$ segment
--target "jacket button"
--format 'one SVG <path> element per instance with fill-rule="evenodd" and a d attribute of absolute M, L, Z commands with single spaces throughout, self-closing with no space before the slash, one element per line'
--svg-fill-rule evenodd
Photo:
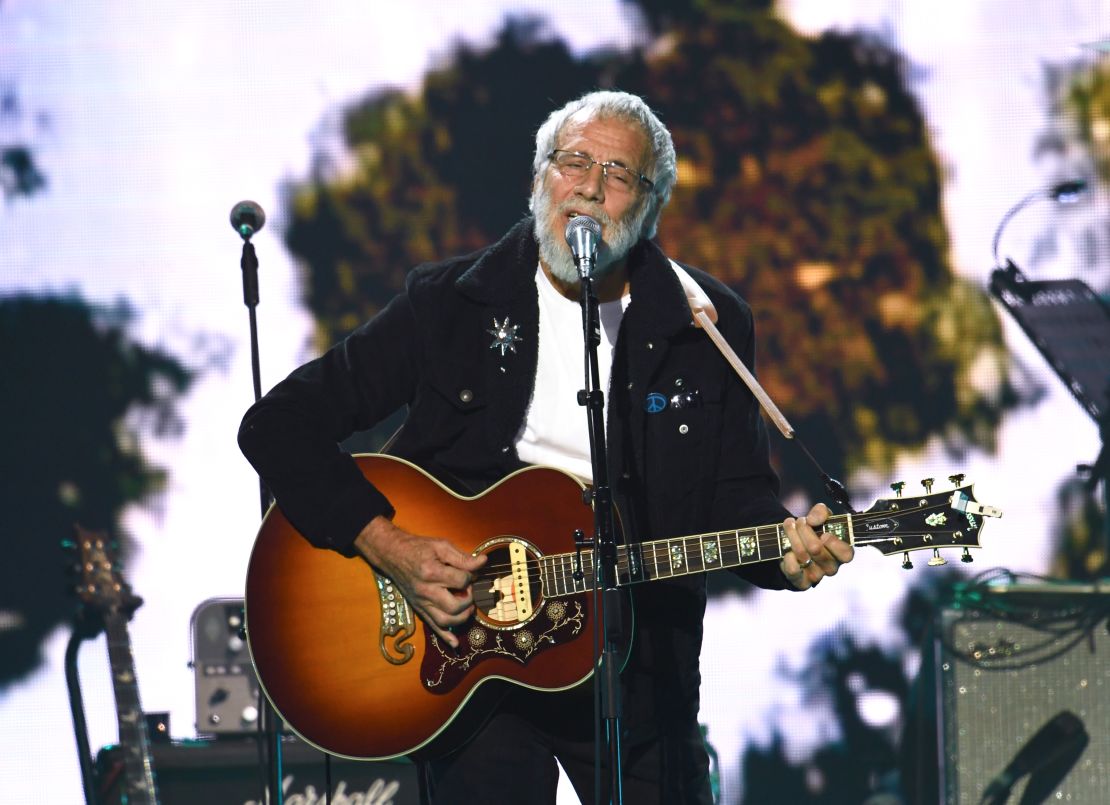
<path fill-rule="evenodd" d="M 470 403 L 473 399 L 473 392 L 469 389 L 461 389 L 458 395 L 459 399 L 464 403 Z"/>
<path fill-rule="evenodd" d="M 678 428 L 679 433 L 683 435 L 687 434 L 689 430 L 688 424 L 680 424 Z"/>
<path fill-rule="evenodd" d="M 503 454 L 509 453 L 510 447 L 506 445 L 507 446 L 502 446 L 500 452 Z"/>
<path fill-rule="evenodd" d="M 651 340 L 646 343 L 646 349 L 651 350 L 655 349 L 654 348 L 654 344 Z"/>

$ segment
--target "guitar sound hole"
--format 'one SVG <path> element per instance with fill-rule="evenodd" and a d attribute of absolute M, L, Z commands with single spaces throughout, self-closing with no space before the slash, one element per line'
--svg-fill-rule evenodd
<path fill-rule="evenodd" d="M 541 605 L 542 587 L 539 572 L 538 554 L 533 547 L 518 539 L 506 538 L 491 545 L 484 552 L 488 557 L 486 565 L 481 569 L 473 587 L 478 619 L 494 628 L 510 628 L 526 623 L 532 619 Z"/>

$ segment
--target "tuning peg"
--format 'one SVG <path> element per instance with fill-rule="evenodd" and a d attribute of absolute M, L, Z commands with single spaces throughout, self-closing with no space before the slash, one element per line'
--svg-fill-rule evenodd
<path fill-rule="evenodd" d="M 966 563 L 973 563 L 973 558 L 968 547 L 964 547 L 961 557 L 961 562 Z"/>
<path fill-rule="evenodd" d="M 931 566 L 941 566 L 947 564 L 947 560 L 940 556 L 938 548 L 933 548 L 933 557 L 929 559 L 928 564 Z"/>
<path fill-rule="evenodd" d="M 932 489 L 935 479 L 930 477 L 921 480 L 921 484 L 925 489 L 927 493 L 931 493 Z"/>
<path fill-rule="evenodd" d="M 959 487 L 963 482 L 966 476 L 961 473 L 948 476 L 948 480 L 956 487 Z"/>
<path fill-rule="evenodd" d="M 895 492 L 898 497 L 902 497 L 902 492 L 905 485 L 905 481 L 901 481 L 890 484 L 890 488 Z"/>
<path fill-rule="evenodd" d="M 903 556 L 902 569 L 909 570 L 913 568 L 913 564 L 910 559 L 908 552 L 904 552 Z"/>

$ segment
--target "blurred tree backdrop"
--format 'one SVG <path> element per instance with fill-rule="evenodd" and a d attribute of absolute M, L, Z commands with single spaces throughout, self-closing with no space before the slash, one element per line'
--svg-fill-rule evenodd
<path fill-rule="evenodd" d="M 138 445 L 139 433 L 170 434 L 182 425 L 174 403 L 190 384 L 193 373 L 167 353 L 134 343 L 126 333 L 134 314 L 123 302 L 109 308 L 93 306 L 76 296 L 50 297 L 19 295 L 0 299 L 0 372 L 6 380 L 0 399 L 0 478 L 0 509 L 5 512 L 2 540 L 6 556 L 0 567 L 0 688 L 28 674 L 40 664 L 42 639 L 78 609 L 65 565 L 72 560 L 61 551 L 60 541 L 74 537 L 74 523 L 120 538 L 125 559 L 130 545 L 119 521 L 125 506 L 148 501 L 162 486 L 166 472 L 147 463 Z"/>
<path fill-rule="evenodd" d="M 0 297 L 0 373 L 6 382 L 0 391 L 0 507 L 6 514 L 0 537 L 6 556 L 0 567 L 0 689 L 23 678 L 40 666 L 44 639 L 79 609 L 66 566 L 74 560 L 60 549 L 61 541 L 75 537 L 75 524 L 107 533 L 121 543 L 120 558 L 125 560 L 133 546 L 119 521 L 127 505 L 150 502 L 163 485 L 166 471 L 148 464 L 139 447 L 140 434 L 166 435 L 183 426 L 175 405 L 192 381 L 195 373 L 165 351 L 136 344 L 127 334 L 135 314 L 125 301 L 111 306 L 92 305 L 74 293 L 66 295 L 17 294 Z M 12 75 L 0 74 L 0 193 L 8 202 L 47 190 L 47 180 L 37 157 L 38 137 L 50 132 L 50 116 L 26 100 L 25 90 Z M 0 1 L 0 27 L 4 22 L 4 4 Z"/>
<path fill-rule="evenodd" d="M 46 187 L 46 179 L 27 140 L 28 131 L 41 131 L 47 128 L 48 116 L 43 112 L 30 110 L 20 93 L 15 77 L 0 72 L 0 192 L 7 202 L 19 196 L 30 196 Z M 4 4 L 0 1 L 0 31 L 4 22 L 2 17 Z"/>
<path fill-rule="evenodd" d="M 644 96 L 671 129 L 680 159 L 678 184 L 657 236 L 667 253 L 712 272 L 750 301 L 756 313 L 761 379 L 830 474 L 841 477 L 862 468 L 885 474 L 898 451 L 919 449 L 933 437 L 955 449 L 969 444 L 991 449 L 1003 410 L 1015 402 L 998 318 L 983 291 L 954 274 L 941 206 L 942 172 L 918 104 L 910 90 L 911 67 L 893 48 L 865 34 L 829 33 L 809 38 L 792 29 L 766 0 L 636 0 L 628 2 L 631 47 L 576 55 L 538 18 L 509 18 L 487 47 L 459 43 L 428 73 L 415 93 L 379 88 L 340 112 L 343 152 L 320 149 L 311 174 L 286 185 L 287 244 L 302 264 L 307 304 L 316 318 L 321 350 L 373 314 L 400 289 L 406 272 L 417 263 L 482 248 L 526 214 L 535 130 L 552 109 L 593 88 L 619 88 Z M 897 725 L 868 725 L 858 716 L 859 685 L 886 692 L 904 706 L 908 684 L 902 659 L 835 633 L 817 645 L 806 676 L 830 705 L 837 727 L 801 769 L 776 746 L 748 750 L 743 802 L 789 801 L 781 789 L 761 789 L 768 780 L 798 779 L 797 802 L 856 802 L 883 788 L 897 763 Z M 786 489 L 820 496 L 819 480 L 797 452 L 772 437 Z"/>
<path fill-rule="evenodd" d="M 644 95 L 673 132 L 680 160 L 678 185 L 657 237 L 667 253 L 715 273 L 749 300 L 756 311 L 761 380 L 832 475 L 867 467 L 884 472 L 899 449 L 916 449 L 935 436 L 954 448 L 971 444 L 991 448 L 1002 409 L 1013 402 L 998 320 L 983 292 L 953 274 L 940 202 L 941 172 L 918 105 L 907 86 L 909 67 L 893 49 L 867 36 L 835 33 L 805 38 L 778 17 L 769 1 L 663 3 L 645 0 L 630 5 L 630 30 L 639 30 L 642 42 L 628 50 L 608 50 L 577 57 L 537 18 L 510 18 L 487 48 L 458 43 L 415 93 L 379 89 L 341 112 L 346 154 L 320 154 L 312 174 L 285 187 L 290 214 L 286 242 L 303 265 L 307 302 L 318 322 L 319 348 L 333 342 L 380 308 L 401 287 L 406 271 L 419 262 L 461 253 L 490 244 L 526 212 L 535 129 L 553 108 L 593 87 L 616 87 Z M 774 443 L 787 488 L 820 496 L 819 482 L 798 453 Z"/>

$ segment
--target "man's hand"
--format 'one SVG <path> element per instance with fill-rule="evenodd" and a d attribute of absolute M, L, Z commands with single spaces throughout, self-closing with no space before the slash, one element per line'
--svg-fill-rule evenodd
<path fill-rule="evenodd" d="M 463 623 L 473 614 L 474 604 L 472 591 L 473 575 L 486 561 L 486 555 L 476 557 L 458 550 L 446 540 L 414 535 L 397 527 L 386 517 L 378 516 L 364 527 L 353 544 L 369 563 L 392 579 L 412 607 L 436 634 L 453 648 L 458 648 L 458 638 L 449 631 L 450 627 Z"/>
<path fill-rule="evenodd" d="M 823 577 L 835 575 L 841 565 L 851 561 L 854 555 L 854 548 L 849 544 L 840 540 L 831 533 L 817 534 L 814 529 L 825 523 L 831 513 L 825 504 L 820 503 L 813 506 L 804 518 L 787 518 L 782 524 L 791 544 L 791 551 L 787 553 L 780 564 L 780 568 L 789 581 L 799 590 L 805 590 L 815 586 Z"/>

